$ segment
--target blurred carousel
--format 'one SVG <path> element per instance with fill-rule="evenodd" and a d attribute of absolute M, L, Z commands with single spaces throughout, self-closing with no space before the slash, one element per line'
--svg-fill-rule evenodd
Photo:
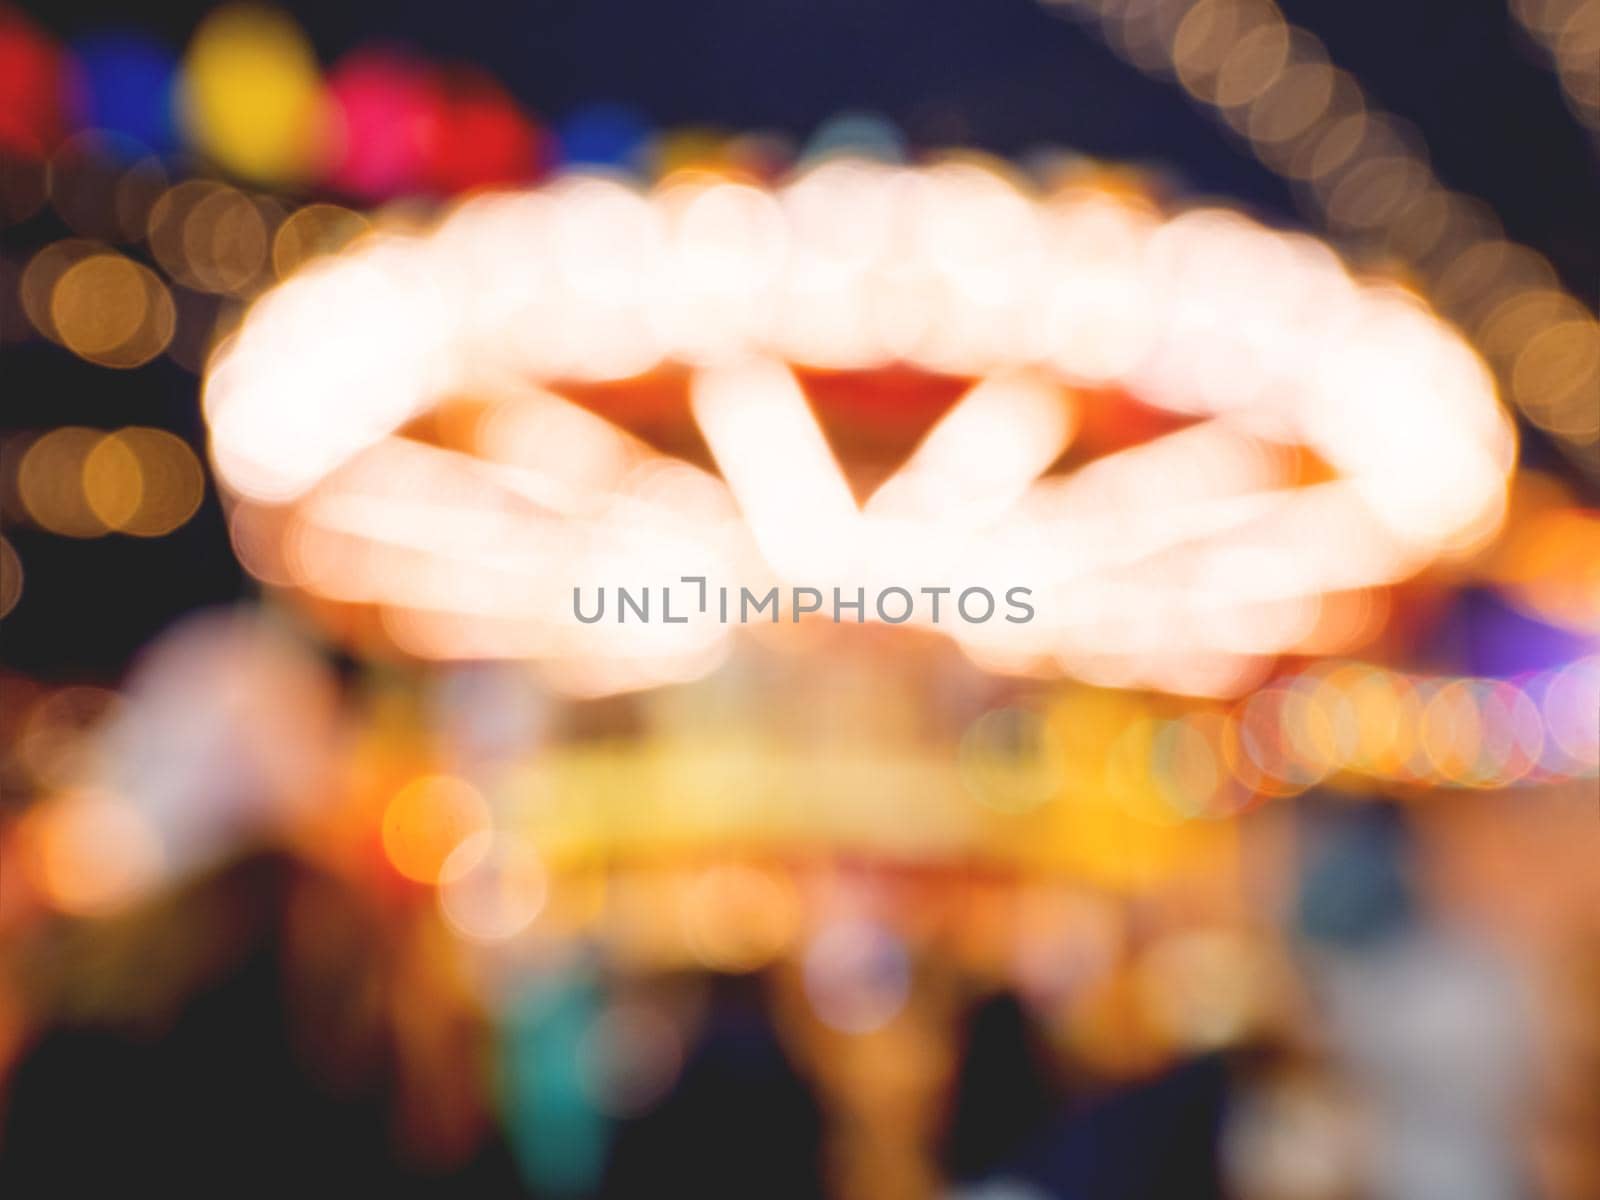
<path fill-rule="evenodd" d="M 1600 520 L 1552 476 L 1519 469 L 1517 431 L 1485 360 L 1405 279 L 1358 271 L 1322 242 L 1218 207 L 1176 208 L 1133 174 L 1066 159 L 1029 173 L 971 154 L 906 167 L 854 148 L 780 171 L 728 154 L 667 163 L 648 186 L 617 171 L 568 170 L 533 190 L 476 190 L 434 213 L 395 203 L 367 217 L 324 203 L 267 213 L 258 249 L 273 286 L 233 287 L 241 192 L 197 180 L 164 190 L 147 215 L 151 252 L 196 289 L 247 300 L 198 354 L 211 471 L 237 558 L 262 587 L 259 603 L 188 619 L 145 650 L 120 689 L 36 686 L 10 709 L 8 770 L 39 798 L 6 827 L 3 892 L 18 945 L 56 917 L 120 921 L 155 894 L 265 842 L 319 865 L 382 913 L 407 989 L 393 1015 L 419 1078 L 439 1079 L 472 1038 L 435 1014 L 469 1014 L 503 1051 L 497 1104 L 526 1175 L 557 1194 L 586 1194 L 604 1156 L 594 1122 L 648 1112 L 682 1067 L 696 1002 L 660 979 L 762 977 L 788 1047 L 846 1123 L 832 1152 L 848 1195 L 926 1195 L 939 1089 L 955 1070 L 952 1028 L 970 997 L 999 989 L 1025 998 L 1060 1054 L 1115 1082 L 1258 1042 L 1317 1044 L 1294 939 L 1323 940 L 1384 883 L 1355 871 L 1328 896 L 1307 885 L 1318 820 L 1397 804 L 1441 851 L 1440 894 L 1491 906 L 1543 962 L 1590 875 L 1570 834 L 1591 812 L 1600 760 Z M 111 367 L 137 337 L 172 343 L 172 301 L 149 267 L 111 279 L 104 249 L 64 242 L 34 280 L 42 332 Z M 1341 1196 L 1337 1169 L 1305 1181 L 1280 1165 L 1356 1153 L 1352 1100 L 1302 1065 L 1263 1076 L 1268 1114 L 1229 1141 L 1244 1195 Z M 85 471 L 92 520 L 136 533 L 141 506 L 103 482 L 171 448 L 128 431 L 53 445 Z M 485 1100 L 460 1095 L 457 1122 L 414 1119 L 409 1135 L 435 1163 L 467 1155 Z M 148 298 L 130 332 L 84 323 L 70 283 Z M 566 1093 L 528 1065 L 554 1037 L 577 1057 Z M 1507 844 L 1546 867 L 1537 887 L 1504 861 Z M 0 1027 L 18 1045 L 29 1025 L 20 1007 Z"/>

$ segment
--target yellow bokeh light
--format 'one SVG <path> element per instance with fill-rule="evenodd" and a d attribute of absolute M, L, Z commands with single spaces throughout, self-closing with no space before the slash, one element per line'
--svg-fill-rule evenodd
<path fill-rule="evenodd" d="M 183 118 L 196 145 L 224 167 L 246 177 L 269 182 L 287 182 L 305 177 L 315 166 L 322 150 L 326 107 L 316 61 L 304 34 L 289 17 L 271 8 L 236 4 L 217 10 L 200 26 L 184 62 Z"/>
<path fill-rule="evenodd" d="M 1346 113 L 1327 123 L 1315 137 L 1315 144 L 1310 149 L 1304 172 L 1305 177 L 1315 182 L 1329 178 L 1353 159 L 1369 134 L 1371 121 L 1364 110 Z"/>
<path fill-rule="evenodd" d="M 199 507 L 204 497 L 205 481 L 204 471 L 195 453 L 183 439 L 163 430 L 147 427 L 128 427 L 108 436 L 106 442 L 114 442 L 137 461 L 141 485 L 138 505 L 129 515 L 113 524 L 119 531 L 142 537 L 163 536 L 187 522 Z"/>
<path fill-rule="evenodd" d="M 1289 55 L 1289 36 L 1286 26 L 1271 21 L 1258 24 L 1231 46 L 1217 73 L 1214 102 L 1220 107 L 1226 108 L 1246 104 L 1267 90 L 1283 71 Z"/>
<path fill-rule="evenodd" d="M 1450 782 L 1469 782 L 1477 762 L 1484 733 L 1482 719 L 1472 687 L 1466 680 L 1447 682 L 1435 690 L 1422 711 L 1419 726 L 1419 744 L 1425 758 L 1439 777 Z"/>
<path fill-rule="evenodd" d="M 371 228 L 370 222 L 360 214 L 333 204 L 317 203 L 301 208 L 289 216 L 278 229 L 273 241 L 272 256 L 273 269 L 280 279 L 286 278 L 312 259 L 341 250 L 358 236 Z"/>
<path fill-rule="evenodd" d="M 17 488 L 24 508 L 33 521 L 48 531 L 69 537 L 84 538 L 99 536 L 107 531 L 107 526 L 90 505 L 82 487 L 83 466 L 102 436 L 101 431 L 67 425 L 41 436 L 26 451 L 18 467 Z"/>
<path fill-rule="evenodd" d="M 1402 156 L 1369 158 L 1344 173 L 1328 195 L 1326 206 L 1329 220 L 1340 226 L 1350 228 L 1374 228 L 1390 226 L 1396 216 L 1422 194 L 1426 179 L 1426 168 L 1419 160 Z"/>
<path fill-rule="evenodd" d="M 1529 339 L 1548 327 L 1570 320 L 1582 320 L 1587 314 L 1582 305 L 1558 289 L 1547 287 L 1535 287 L 1514 293 L 1490 310 L 1477 325 L 1478 344 L 1492 361 L 1513 360 Z"/>
<path fill-rule="evenodd" d="M 724 864 L 710 868 L 695 881 L 685 894 L 683 910 L 684 931 L 693 957 L 709 969 L 732 973 L 750 972 L 764 966 L 780 956 L 798 935 L 802 913 L 799 895 L 788 878 L 744 864 Z"/>
<path fill-rule="evenodd" d="M 19 282 L 19 295 L 24 312 L 40 334 L 52 340 L 60 341 L 51 311 L 53 295 L 59 281 L 73 265 L 105 249 L 102 244 L 81 238 L 69 238 L 49 244 L 34 254 L 24 269 Z"/>
<path fill-rule="evenodd" d="M 1147 717 L 1139 717 L 1129 723 L 1122 733 L 1107 749 L 1104 767 L 1104 793 L 1127 815 L 1152 825 L 1170 825 L 1182 819 L 1182 815 L 1171 808 L 1154 773 L 1154 740 L 1161 723 Z"/>
<path fill-rule="evenodd" d="M 182 439 L 166 431 L 145 427 L 130 427 L 111 433 L 70 425 L 45 434 L 29 447 L 18 466 L 17 490 L 28 515 L 42 528 L 65 536 L 88 538 L 114 531 L 145 537 L 163 536 L 190 520 L 204 497 L 204 472 L 194 452 Z"/>
<path fill-rule="evenodd" d="M 1527 342 L 1516 358 L 1512 379 L 1515 398 L 1533 420 L 1545 428 L 1587 444 L 1600 435 L 1600 406 L 1594 398 L 1600 394 L 1600 325 L 1588 317 L 1551 324 Z"/>
<path fill-rule="evenodd" d="M 1175 30 L 1169 53 L 1180 82 L 1194 96 L 1205 97 L 1231 47 L 1238 41 L 1243 15 L 1239 9 L 1213 0 L 1202 0 L 1187 11 Z"/>
<path fill-rule="evenodd" d="M 1289 66 L 1251 105 L 1247 123 L 1248 135 L 1259 148 L 1277 147 L 1300 137 L 1322 117 L 1333 100 L 1335 77 L 1333 70 L 1324 63 L 1308 62 Z"/>
<path fill-rule="evenodd" d="M 123 907 L 157 878 L 162 858 L 160 839 L 147 818 L 133 807 L 112 797 L 88 792 L 60 796 L 29 811 L 19 831 L 23 867 L 36 888 L 59 910 L 77 916 L 102 916 Z"/>
<path fill-rule="evenodd" d="M 8 615 L 20 600 L 23 583 L 23 569 L 20 559 L 11 543 L 0 535 L 0 620 Z"/>
<path fill-rule="evenodd" d="M 445 860 L 468 838 L 489 828 L 490 814 L 486 800 L 469 784 L 452 776 L 425 776 L 404 787 L 390 802 L 382 819 L 382 840 L 385 852 L 395 869 L 407 878 L 424 883 L 438 883 Z"/>
<path fill-rule="evenodd" d="M 961 778 L 969 793 L 981 803 L 1000 812 L 1025 812 L 1046 803 L 1062 791 L 1067 775 L 1066 752 L 1054 730 L 1043 717 L 1025 708 L 999 708 L 981 716 L 967 729 L 957 754 Z"/>
<path fill-rule="evenodd" d="M 200 287 L 199 281 L 188 257 L 185 230 L 189 216 L 213 194 L 226 189 L 226 185 L 211 180 L 195 179 L 182 182 L 163 192 L 152 205 L 148 214 L 145 233 L 150 252 L 162 269 L 177 282 L 189 287 Z"/>
<path fill-rule="evenodd" d="M 91 510 L 110 529 L 122 528 L 138 512 L 143 496 L 143 479 L 138 455 L 123 439 L 113 434 L 100 439 L 85 457 L 82 474 L 84 496 Z"/>
<path fill-rule="evenodd" d="M 197 282 L 205 290 L 226 294 L 239 293 L 260 277 L 267 260 L 270 236 L 262 209 L 249 197 L 232 188 L 216 188 L 205 196 L 189 210 L 183 221 L 181 235 L 185 259 Z"/>
<path fill-rule="evenodd" d="M 1218 793 L 1224 781 L 1224 772 L 1214 748 L 1220 739 L 1221 719 L 1198 713 L 1180 719 L 1164 722 L 1155 730 L 1152 740 L 1153 781 L 1159 793 L 1173 812 L 1181 816 L 1205 816 L 1215 808 Z"/>
<path fill-rule="evenodd" d="M 52 293 L 51 317 L 63 343 L 80 355 L 91 357 L 112 351 L 133 337 L 145 317 L 146 293 L 136 264 L 121 256 L 107 254 L 88 257 L 65 271 Z"/>
<path fill-rule="evenodd" d="M 175 328 L 175 310 L 165 285 L 147 268 L 117 253 L 95 253 L 76 262 L 62 273 L 50 293 L 50 321 L 57 340 L 79 356 L 103 366 L 129 368 L 145 364 L 163 350 L 170 341 Z"/>

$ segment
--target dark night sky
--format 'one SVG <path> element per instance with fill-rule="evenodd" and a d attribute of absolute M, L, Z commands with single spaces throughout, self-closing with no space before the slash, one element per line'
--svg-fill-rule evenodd
<path fill-rule="evenodd" d="M 1172 85 L 1147 78 L 1109 52 L 1093 31 L 1027 0 L 715 0 L 679 5 L 601 0 L 356 0 L 335 5 L 295 0 L 284 5 L 305 25 L 325 63 L 373 39 L 413 47 L 437 62 L 470 61 L 492 72 L 536 114 L 557 116 L 586 100 L 626 101 L 658 125 L 709 124 L 733 130 L 774 130 L 802 139 L 840 109 L 873 109 L 897 121 L 914 145 L 969 144 L 1010 156 L 1048 145 L 1161 168 L 1187 194 L 1227 197 L 1275 223 L 1306 223 L 1289 191 L 1228 132 Z M 1444 183 L 1488 201 L 1513 237 L 1548 255 L 1570 287 L 1592 304 L 1600 290 L 1600 157 L 1562 101 L 1557 79 L 1510 19 L 1505 0 L 1280 0 L 1288 18 L 1322 36 L 1334 61 L 1353 72 L 1376 100 L 1418 127 Z M 0 642 L 0 662 L 53 675 L 113 674 L 135 647 L 184 608 L 236 595 L 242 587 L 213 504 L 190 527 L 156 543 L 113 537 L 83 544 L 12 529 L 27 570 L 27 589 Z M 163 362 L 116 376 L 36 343 L 7 350 L 8 425 L 151 423 L 197 436 L 193 379 Z M 138 27 L 180 46 L 211 4 L 171 0 L 144 16 L 125 4 L 56 0 L 22 5 L 39 23 L 67 38 L 104 27 Z"/>
<path fill-rule="evenodd" d="M 283 5 L 305 25 L 325 62 L 374 39 L 414 47 L 436 60 L 473 62 L 495 74 L 536 113 L 558 115 L 577 104 L 602 99 L 628 102 L 661 126 L 706 122 L 734 130 L 776 129 L 801 139 L 841 108 L 871 109 L 895 119 L 917 144 L 963 142 L 1011 156 L 1043 144 L 1169 167 L 1195 192 L 1230 196 L 1282 221 L 1298 218 L 1287 189 L 1208 115 L 1195 109 L 1176 87 L 1146 78 L 1103 46 L 1095 33 L 1031 0 L 710 0 L 678 5 L 625 0 L 393 0 L 351 0 L 337 5 L 295 0 Z M 1355 73 L 1377 100 L 1419 127 L 1444 182 L 1485 199 L 1499 212 L 1512 236 L 1548 254 L 1573 288 L 1593 299 L 1600 283 L 1600 160 L 1562 101 L 1556 77 L 1510 18 L 1506 0 L 1284 0 L 1285 15 L 1323 37 L 1334 61 Z M 25 5 L 41 23 L 66 36 L 131 22 L 181 45 L 210 4 L 173 0 L 141 19 L 125 4 L 53 0 Z"/>

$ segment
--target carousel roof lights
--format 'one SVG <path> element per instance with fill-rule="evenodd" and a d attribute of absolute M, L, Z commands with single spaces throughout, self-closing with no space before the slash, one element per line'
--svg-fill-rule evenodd
<path fill-rule="evenodd" d="M 1465 342 L 1409 293 L 1353 278 L 1323 245 L 1214 209 L 1162 217 L 1139 202 L 1084 189 L 1037 197 L 972 162 L 912 168 L 834 159 L 771 191 L 703 174 L 671 175 L 649 194 L 591 175 L 469 201 L 425 235 L 371 235 L 310 266 L 261 300 L 210 365 L 204 400 L 219 477 L 247 520 L 257 508 L 284 516 L 277 566 L 261 570 L 317 593 L 379 606 L 398 640 L 431 657 L 491 653 L 614 666 L 636 686 L 706 670 L 729 631 L 699 622 L 586 631 L 569 619 L 571 584 L 655 583 L 693 574 L 732 584 L 1033 586 L 1041 619 L 1028 625 L 954 630 L 985 664 L 1205 693 L 1237 690 L 1267 657 L 1314 636 L 1325 595 L 1382 586 L 1479 542 L 1497 528 L 1516 446 L 1487 370 Z M 892 476 L 859 506 L 793 368 L 880 369 L 897 363 L 969 381 L 966 392 Z M 666 455 L 558 394 L 567 381 L 629 380 L 669 365 L 690 372 L 691 412 L 721 477 Z M 1072 441 L 1084 407 L 1110 387 L 1192 423 L 1063 475 L 1045 473 Z M 407 425 L 463 396 L 491 397 L 490 415 L 453 446 L 416 441 Z M 1301 449 L 1328 466 L 1331 479 L 1296 477 Z"/>
<path fill-rule="evenodd" d="M 1541 45 L 1556 70 L 1569 108 L 1593 135 L 1600 136 L 1600 5 L 1591 0 L 1512 0 L 1509 8 L 1526 33 Z"/>

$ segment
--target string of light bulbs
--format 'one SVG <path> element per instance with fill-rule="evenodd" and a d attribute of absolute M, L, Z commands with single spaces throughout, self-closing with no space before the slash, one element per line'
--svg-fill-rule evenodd
<path fill-rule="evenodd" d="M 1592 478 L 1600 480 L 1600 324 L 1584 304 L 1563 289 L 1545 257 L 1507 238 L 1488 206 L 1445 186 L 1433 172 L 1420 138 L 1410 126 L 1373 103 L 1357 79 L 1332 63 L 1321 39 L 1286 20 L 1272 0 L 1043 0 L 1047 5 L 1093 21 L 1113 50 L 1151 76 L 1174 78 L 1192 99 L 1214 110 L 1266 167 L 1297 185 L 1331 230 L 1407 262 L 1427 285 L 1431 300 L 1475 341 L 1495 370 L 1504 395 Z M 1514 9 L 1533 29 L 1554 29 L 1569 97 L 1589 94 L 1579 43 L 1591 26 L 1592 0 L 1515 0 Z"/>

